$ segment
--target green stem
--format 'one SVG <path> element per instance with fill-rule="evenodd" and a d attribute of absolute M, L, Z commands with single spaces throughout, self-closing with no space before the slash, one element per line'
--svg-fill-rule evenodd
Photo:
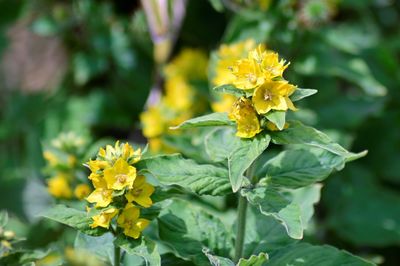
<path fill-rule="evenodd" d="M 120 247 L 114 244 L 114 266 L 120 266 L 120 259 L 121 251 Z"/>
<path fill-rule="evenodd" d="M 239 261 L 243 254 L 243 249 L 245 233 L 246 223 L 246 221 L 247 199 L 239 195 L 238 209 L 237 222 L 238 222 L 237 226 L 237 230 L 235 246 L 235 250 L 234 261 L 237 262 Z"/>

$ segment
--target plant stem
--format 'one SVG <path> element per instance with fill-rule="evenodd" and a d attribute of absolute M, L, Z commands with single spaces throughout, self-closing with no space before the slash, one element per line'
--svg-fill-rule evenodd
<path fill-rule="evenodd" d="M 119 246 L 116 246 L 114 243 L 114 266 L 120 266 L 120 259 L 121 251 Z"/>
<path fill-rule="evenodd" d="M 243 254 L 243 247 L 245 234 L 246 222 L 246 221 L 247 199 L 239 195 L 238 209 L 237 222 L 238 222 L 237 226 L 237 230 L 235 246 L 235 250 L 234 261 L 237 262 L 239 261 Z"/>

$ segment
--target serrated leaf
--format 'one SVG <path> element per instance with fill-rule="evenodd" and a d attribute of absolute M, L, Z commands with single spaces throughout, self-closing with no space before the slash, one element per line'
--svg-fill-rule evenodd
<path fill-rule="evenodd" d="M 224 195 L 230 193 L 230 185 L 228 177 L 228 171 L 224 168 L 208 164 L 199 164 L 194 161 L 189 159 L 185 159 L 180 155 L 166 155 L 153 157 L 142 160 L 136 164 L 137 168 L 146 170 L 150 173 L 163 185 L 178 185 L 201 195 L 203 194 L 214 195 Z"/>
<path fill-rule="evenodd" d="M 214 87 L 213 90 L 220 93 L 224 93 L 233 95 L 237 97 L 247 96 L 246 95 L 246 93 L 242 90 L 239 89 L 232 85 L 228 84 L 224 85 L 223 85 L 216 87 Z"/>
<path fill-rule="evenodd" d="M 229 251 L 232 247 L 232 241 L 230 233 L 226 229 L 220 220 L 207 213 L 203 208 L 182 200 L 175 200 L 158 220 L 159 235 L 161 240 L 173 249 L 175 253 L 184 258 L 189 259 L 197 265 L 208 265 L 208 259 L 203 253 L 203 249 L 207 249 L 214 254 L 225 256 L 229 256 Z"/>
<path fill-rule="evenodd" d="M 318 91 L 319 90 L 311 89 L 303 89 L 297 88 L 290 97 L 291 101 L 293 102 L 298 101 L 302 99 L 313 95 L 317 93 Z"/>
<path fill-rule="evenodd" d="M 346 161 L 349 161 L 357 159 L 366 155 L 367 152 L 365 151 L 358 153 L 353 153 L 349 152 L 338 144 L 333 142 L 327 135 L 316 129 L 311 127 L 306 126 L 301 123 L 297 121 L 290 121 L 288 128 L 282 131 L 270 132 L 273 143 L 282 145 L 295 144 L 307 145 L 323 149 L 340 156 L 344 157 Z"/>
<path fill-rule="evenodd" d="M 206 115 L 187 120 L 179 125 L 175 127 L 171 127 L 171 129 L 185 129 L 198 127 L 213 126 L 231 126 L 235 124 L 228 118 L 228 114 L 224 112 L 217 112 Z"/>
<path fill-rule="evenodd" d="M 263 133 L 259 133 L 255 138 L 251 139 L 240 139 L 238 144 L 236 148 L 232 151 L 228 158 L 229 180 L 230 180 L 233 192 L 237 192 L 241 187 L 245 179 L 243 175 L 250 166 L 262 153 L 268 146 L 271 139 L 269 135 Z"/>
<path fill-rule="evenodd" d="M 270 259 L 263 265 L 270 266 L 295 265 L 320 266 L 334 266 L 338 265 L 365 266 L 370 266 L 375 265 L 361 258 L 353 255 L 345 251 L 339 250 L 331 246 L 326 245 L 320 246 L 316 246 L 305 243 L 300 243 L 282 249 L 270 255 Z"/>
<path fill-rule="evenodd" d="M 259 253 L 258 255 L 254 255 L 250 256 L 251 257 L 247 259 L 241 258 L 237 264 L 237 266 L 261 266 L 265 263 L 264 262 L 268 260 L 268 254 L 264 253 Z"/>
<path fill-rule="evenodd" d="M 339 170 L 343 168 L 344 164 L 344 158 L 341 157 L 326 151 L 316 152 L 305 150 L 286 150 L 269 160 L 260 168 L 259 173 L 261 173 L 268 178 L 268 183 L 277 186 L 291 188 L 297 188 L 306 186 L 323 180 L 331 174 L 334 169 Z"/>
<path fill-rule="evenodd" d="M 143 236 L 139 239 L 135 239 L 128 237 L 124 235 L 119 235 L 114 241 L 114 245 L 119 246 L 123 250 L 132 255 L 139 256 L 145 261 L 145 265 L 161 265 L 161 259 L 160 255 L 157 250 L 156 243 L 148 238 Z"/>
<path fill-rule="evenodd" d="M 88 216 L 86 212 L 67 207 L 63 205 L 57 205 L 52 208 L 48 210 L 41 214 L 41 216 L 58 222 L 69 226 L 74 228 L 79 231 L 86 234 L 94 236 L 99 236 L 103 234 L 108 231 L 106 229 L 97 227 L 98 228 L 92 228 L 89 226 L 92 222 L 92 218 Z"/>
<path fill-rule="evenodd" d="M 269 121 L 276 125 L 276 126 L 279 130 L 283 130 L 286 120 L 286 112 L 284 111 L 270 111 L 272 112 L 268 112 L 265 116 Z"/>

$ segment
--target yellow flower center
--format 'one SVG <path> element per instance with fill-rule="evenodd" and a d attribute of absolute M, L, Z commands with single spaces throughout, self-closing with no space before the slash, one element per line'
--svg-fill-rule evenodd
<path fill-rule="evenodd" d="M 137 189 L 135 190 L 134 190 L 132 194 L 135 196 L 138 196 L 142 193 L 143 189 Z"/>
<path fill-rule="evenodd" d="M 263 97 L 265 101 L 271 100 L 272 98 L 272 94 L 268 91 L 266 90 L 264 93 L 264 97 Z"/>
<path fill-rule="evenodd" d="M 116 175 L 116 178 L 119 183 L 125 183 L 127 178 L 128 177 L 124 174 L 118 174 L 120 175 Z"/>
<path fill-rule="evenodd" d="M 103 190 L 102 192 L 102 196 L 107 197 L 108 195 L 108 191 L 107 190 Z"/>
<path fill-rule="evenodd" d="M 247 74 L 246 76 L 250 83 L 254 84 L 255 82 L 256 84 L 257 78 L 254 74 L 253 74 Z"/>

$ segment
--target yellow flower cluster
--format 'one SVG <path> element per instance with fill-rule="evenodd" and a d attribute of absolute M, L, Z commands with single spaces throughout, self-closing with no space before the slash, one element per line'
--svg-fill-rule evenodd
<path fill-rule="evenodd" d="M 0 225 L 0 258 L 4 256 L 7 256 L 10 250 L 12 250 L 12 243 L 15 238 L 15 234 L 14 232 L 10 230 L 6 230 L 2 227 Z"/>
<path fill-rule="evenodd" d="M 75 198 L 80 200 L 86 197 L 91 191 L 91 187 L 86 183 L 79 181 L 78 176 L 81 174 L 80 169 L 80 160 L 83 154 L 83 150 L 87 143 L 84 138 L 78 136 L 72 132 L 60 134 L 57 138 L 52 141 L 50 147 L 44 150 L 43 156 L 47 164 L 44 170 L 45 174 L 51 176 L 47 181 L 49 193 L 54 197 L 60 199 L 70 199 Z"/>
<path fill-rule="evenodd" d="M 168 132 L 169 127 L 174 126 L 194 116 L 204 108 L 204 103 L 191 82 L 206 81 L 207 77 L 207 67 L 208 61 L 207 57 L 203 52 L 193 49 L 185 49 L 167 65 L 164 70 L 165 78 L 165 92 L 161 97 L 160 102 L 151 106 L 144 112 L 140 116 L 143 134 L 149 141 L 150 150 L 154 152 L 162 150 L 168 150 L 165 144 L 162 143 L 161 136 Z"/>
<path fill-rule="evenodd" d="M 247 57 L 237 60 L 229 67 L 231 74 L 228 84 L 232 84 L 238 89 L 242 90 L 246 96 L 236 99 L 230 111 L 229 118 L 237 123 L 237 136 L 244 138 L 251 138 L 263 130 L 262 124 L 266 124 L 267 129 L 273 129 L 270 123 L 263 123 L 263 116 L 273 110 L 278 111 L 296 110 L 296 109 L 289 97 L 298 88 L 282 78 L 285 69 L 288 67 L 284 60 L 280 59 L 278 54 L 270 50 L 268 50 L 262 45 L 258 45 L 257 47 L 249 51 Z"/>
<path fill-rule="evenodd" d="M 153 203 L 150 197 L 154 191 L 154 187 L 146 182 L 146 178 L 142 175 L 138 175 L 137 170 L 133 165 L 141 159 L 141 149 L 135 150 L 127 143 L 121 145 L 118 140 L 114 147 L 108 144 L 105 149 L 100 147 L 96 160 L 90 160 L 87 164 L 91 171 L 89 178 L 96 189 L 87 197 L 87 201 L 94 204 L 96 209 L 101 211 L 92 217 L 93 222 L 91 225 L 92 228 L 98 227 L 109 228 L 112 219 L 118 215 L 117 221 L 117 225 L 122 228 L 125 235 L 134 238 L 138 238 L 140 234 L 148 225 L 150 221 L 140 217 L 140 208 L 149 208 Z"/>

